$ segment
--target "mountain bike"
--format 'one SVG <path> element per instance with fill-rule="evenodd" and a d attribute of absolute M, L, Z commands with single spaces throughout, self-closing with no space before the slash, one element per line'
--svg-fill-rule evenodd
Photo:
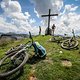
<path fill-rule="evenodd" d="M 64 38 L 61 36 L 52 36 L 52 38 L 50 38 L 50 42 L 52 42 L 61 43 Z"/>
<path fill-rule="evenodd" d="M 31 46 L 33 42 L 33 39 L 31 34 L 29 31 L 29 39 L 30 37 L 31 41 L 29 41 L 25 44 L 21 44 L 17 46 L 12 48 L 5 53 L 5 57 L 3 57 L 0 61 L 0 77 L 5 77 L 17 72 L 19 70 L 25 65 L 28 59 L 28 54 L 29 56 L 28 51 Z"/>
<path fill-rule="evenodd" d="M 64 49 L 70 50 L 71 49 L 79 47 L 78 46 L 78 42 L 75 36 L 74 30 L 72 30 L 72 32 L 73 36 L 69 39 L 64 40 L 61 44 L 61 47 Z"/>

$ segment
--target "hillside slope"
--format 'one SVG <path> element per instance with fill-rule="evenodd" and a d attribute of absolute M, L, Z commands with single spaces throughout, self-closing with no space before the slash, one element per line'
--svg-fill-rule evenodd
<path fill-rule="evenodd" d="M 51 36 L 36 36 L 38 37 L 34 37 L 34 41 L 37 41 L 46 48 L 47 54 L 47 56 L 45 60 L 40 60 L 35 63 L 36 64 L 32 64 L 26 63 L 26 65 L 24 67 L 24 72 L 18 76 L 17 74 L 12 75 L 11 77 L 7 77 L 6 80 L 80 80 L 80 52 L 79 48 L 77 51 L 76 49 L 72 50 L 65 50 L 60 47 L 60 44 L 58 44 L 54 42 L 48 42 L 48 40 L 49 40 Z M 24 39 L 16 41 L 15 41 L 9 44 L 8 42 L 8 44 L 4 46 L 0 46 L 0 58 L 4 56 L 4 52 L 6 52 L 10 47 L 15 46 L 22 43 L 26 43 L 29 39 Z M 79 42 L 80 44 L 80 39 L 78 40 Z M 33 55 L 33 52 L 32 53 Z"/>

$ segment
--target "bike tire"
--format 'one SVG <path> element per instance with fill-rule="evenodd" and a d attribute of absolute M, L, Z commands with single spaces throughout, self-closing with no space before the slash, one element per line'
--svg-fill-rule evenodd
<path fill-rule="evenodd" d="M 67 40 L 68 41 L 70 40 L 68 39 L 66 40 L 65 40 L 61 43 L 61 47 L 64 49 L 65 49 L 69 50 L 77 47 L 78 45 L 78 41 L 77 40 L 73 40 L 75 41 L 75 45 L 71 47 L 68 47 L 64 46 L 64 44 Z"/>
<path fill-rule="evenodd" d="M 20 50 L 23 46 L 24 45 L 20 46 L 22 45 L 17 45 L 17 46 L 12 49 L 12 48 L 5 53 L 7 55 L 16 51 Z"/>
<path fill-rule="evenodd" d="M 25 56 L 21 64 L 14 69 L 10 71 L 2 73 L 0 73 L 0 77 L 6 77 L 16 72 L 23 67 L 23 64 L 24 66 L 28 59 L 28 54 L 29 53 L 25 52 Z M 10 55 L 6 55 L 0 62 L 1 65 L 8 57 L 12 55 L 13 54 L 8 54 Z"/>

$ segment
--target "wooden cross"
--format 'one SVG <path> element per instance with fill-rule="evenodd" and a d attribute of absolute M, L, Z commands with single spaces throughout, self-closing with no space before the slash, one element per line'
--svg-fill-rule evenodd
<path fill-rule="evenodd" d="M 49 9 L 49 14 L 47 15 L 43 15 L 40 17 L 48 17 L 48 30 L 47 35 L 51 35 L 49 33 L 50 21 L 50 17 L 53 16 L 58 16 L 58 14 L 51 14 L 51 9 Z"/>

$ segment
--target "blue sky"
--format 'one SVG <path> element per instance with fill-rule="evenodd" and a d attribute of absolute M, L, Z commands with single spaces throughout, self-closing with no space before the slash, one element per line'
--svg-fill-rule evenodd
<path fill-rule="evenodd" d="M 0 14 L 4 13 L 3 12 L 2 8 L 0 6 Z M 0 4 L 1 2 L 3 0 L 0 0 Z"/>
<path fill-rule="evenodd" d="M 28 11 L 34 19 L 35 17 L 37 21 L 39 18 L 37 18 L 35 12 L 34 14 L 34 9 L 35 7 L 33 3 L 32 4 L 30 0 L 18 0 L 21 5 L 22 8 L 22 12 L 24 12 Z M 64 1 L 64 5 L 70 4 L 74 4 L 75 6 L 79 6 L 79 8 L 75 11 L 79 13 L 80 13 L 80 0 L 76 1 L 77 0 L 62 0 Z"/>
<path fill-rule="evenodd" d="M 36 34 L 37 32 L 38 34 L 38 26 L 44 26 L 42 27 L 43 31 L 42 32 L 43 34 L 47 26 L 47 18 L 41 18 L 41 15 L 44 14 L 48 14 L 48 9 L 49 7 L 52 11 L 52 13 L 56 12 L 57 13 L 60 15 L 56 18 L 52 17 L 54 18 L 54 22 L 51 18 L 51 26 L 53 22 L 54 23 L 55 23 L 57 27 L 55 33 L 55 34 L 58 33 L 60 34 L 61 30 L 63 30 L 64 29 L 66 29 L 66 32 L 70 32 L 67 30 L 71 28 L 74 28 L 75 30 L 75 32 L 79 34 L 79 29 L 77 29 L 79 26 L 80 24 L 79 25 L 80 18 L 79 20 L 80 16 L 80 0 L 7 0 L 7 3 L 6 0 L 2 1 L 4 0 L 0 0 L 0 16 L 2 20 L 0 23 L 0 33 L 4 27 L 3 28 L 4 23 L 6 28 L 5 27 L 5 31 L 4 29 L 3 32 L 6 31 L 4 32 L 9 32 L 11 31 L 24 33 L 30 30 L 32 30 L 32 32 Z M 78 27 L 76 28 L 75 27 L 71 27 L 72 24 L 72 26 L 76 26 Z M 14 27 L 10 27 L 11 24 Z M 63 26 L 60 28 L 59 30 L 59 26 Z M 64 32 L 62 32 L 62 34 L 65 33 L 65 31 L 65 30 L 64 31 Z M 22 31 L 20 30 L 18 29 L 22 29 Z M 8 5 L 7 6 L 7 7 L 4 6 Z M 25 20 L 22 19 L 26 18 L 25 19 Z M 79 16 L 78 18 L 76 17 Z M 72 21 L 70 20 L 73 19 Z M 76 21 L 73 20 L 75 19 Z M 74 23 L 76 24 L 73 24 Z"/>
<path fill-rule="evenodd" d="M 32 4 L 30 0 L 19 0 L 19 4 L 20 3 L 22 8 L 22 12 L 24 12 L 28 11 L 32 17 L 33 18 L 35 18 L 37 22 L 34 24 L 37 26 L 41 25 L 40 20 L 41 22 L 41 18 L 38 18 L 36 15 L 36 13 L 34 13 L 35 4 L 34 6 L 33 2 Z M 76 13 L 80 13 L 80 0 L 75 1 L 77 0 L 63 0 L 64 4 L 65 5 L 70 4 L 74 4 L 75 6 L 79 6 L 79 7 L 76 11 Z"/>
<path fill-rule="evenodd" d="M 34 24 L 37 26 L 41 25 L 40 20 L 41 22 L 41 18 L 38 18 L 36 15 L 36 13 L 34 13 L 34 9 L 35 7 L 33 3 L 32 4 L 30 0 L 19 0 L 20 5 L 21 4 L 23 14 L 25 12 L 29 12 L 31 16 L 31 17 L 36 19 L 37 23 Z"/>
<path fill-rule="evenodd" d="M 36 13 L 35 15 L 34 10 L 35 7 L 33 3 L 32 4 L 30 0 L 18 0 L 21 5 L 22 9 L 23 13 L 24 12 L 28 11 L 31 15 L 32 17 L 36 19 L 37 22 L 41 21 L 41 19 L 36 17 Z M 70 4 L 74 4 L 75 6 L 79 6 L 79 8 L 75 11 L 78 13 L 80 13 L 80 0 L 76 1 L 77 0 L 62 0 L 64 1 L 64 5 Z"/>
<path fill-rule="evenodd" d="M 23 14 L 25 12 L 29 12 L 32 18 L 35 18 L 38 23 L 35 23 L 36 27 L 37 26 L 41 25 L 40 20 L 41 22 L 41 18 L 38 18 L 36 15 L 36 13 L 34 13 L 34 9 L 35 7 L 33 3 L 32 4 L 30 0 L 18 0 L 19 4 L 20 3 L 22 10 Z M 80 4 L 80 0 L 77 1 L 73 0 L 64 0 L 64 5 L 67 4 L 73 4 L 77 6 L 79 6 Z M 4 13 L 3 12 L 3 11 L 0 6 L 0 14 Z M 79 7 L 76 12 L 79 13 L 80 13 L 80 8 L 79 10 L 80 7 Z M 2 0 L 0 0 L 1 3 Z M 15 0 L 15 1 L 16 1 L 17 0 Z"/>
<path fill-rule="evenodd" d="M 76 11 L 79 13 L 80 13 L 80 0 L 64 0 L 64 4 L 66 5 L 67 4 L 74 4 L 75 6 L 79 6 L 79 7 Z"/>

